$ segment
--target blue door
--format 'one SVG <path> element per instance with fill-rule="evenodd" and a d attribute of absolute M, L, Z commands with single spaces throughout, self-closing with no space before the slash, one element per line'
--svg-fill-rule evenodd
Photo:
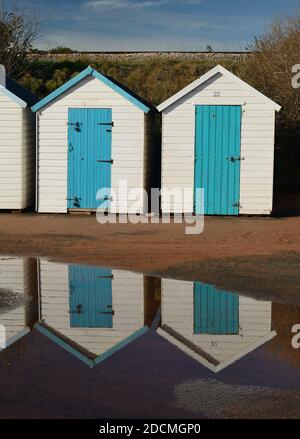
<path fill-rule="evenodd" d="M 199 188 L 204 188 L 204 214 L 209 215 L 237 215 L 239 214 L 241 142 L 241 106 L 224 106 L 198 105 L 196 109 L 195 173 L 195 213 L 202 214 L 201 205 L 201 201 L 196 189 Z"/>
<path fill-rule="evenodd" d="M 109 203 L 111 183 L 111 165 L 112 167 L 111 152 L 112 122 L 112 109 L 89 109 L 73 108 L 69 109 L 68 122 L 68 142 L 69 146 L 68 157 L 68 208 L 95 209 L 99 207 L 105 209 L 109 209 L 110 203 Z M 105 195 L 97 200 L 96 196 L 99 189 L 107 188 Z"/>
<path fill-rule="evenodd" d="M 217 335 L 234 334 L 238 334 L 239 330 L 239 298 L 238 294 L 219 291 L 213 286 L 204 284 L 200 282 L 194 282 L 194 334 L 213 334 Z"/>
<path fill-rule="evenodd" d="M 112 273 L 111 269 L 73 265 L 69 265 L 69 294 L 70 324 L 71 327 L 90 328 L 112 328 L 113 324 L 112 291 Z"/>

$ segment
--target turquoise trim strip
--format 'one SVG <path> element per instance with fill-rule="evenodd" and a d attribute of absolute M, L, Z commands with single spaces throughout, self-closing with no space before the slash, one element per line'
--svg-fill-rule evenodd
<path fill-rule="evenodd" d="M 92 74 L 93 69 L 90 67 L 87 68 L 73 78 L 61 86 L 44 98 L 38 102 L 38 103 L 31 107 L 32 111 L 35 112 L 39 110 L 46 105 L 75 85 L 83 79 Z"/>
<path fill-rule="evenodd" d="M 152 330 L 156 331 L 159 326 L 159 325 L 161 321 L 161 307 L 160 305 L 156 313 L 153 321 L 151 326 L 151 330 Z"/>
<path fill-rule="evenodd" d="M 148 113 L 151 108 L 146 105 L 134 96 L 118 85 L 105 76 L 101 74 L 89 66 L 79 74 L 58 88 L 36 104 L 31 108 L 33 112 L 36 112 L 68 90 L 82 80 L 88 76 L 92 76 L 96 78 L 124 97 L 140 109 L 146 113 Z"/>
<path fill-rule="evenodd" d="M 145 333 L 149 330 L 149 326 L 144 326 L 144 327 L 140 329 L 116 345 L 115 346 L 99 356 L 94 360 L 95 365 L 99 364 L 127 345 Z"/>
<path fill-rule="evenodd" d="M 20 331 L 15 335 L 10 338 L 6 341 L 6 345 L 5 348 L 0 348 L 0 352 L 1 351 L 7 348 L 13 344 L 26 335 L 30 333 L 30 329 L 27 327 L 24 328 L 24 329 Z"/>
<path fill-rule="evenodd" d="M 94 69 L 92 75 L 111 88 L 125 98 L 142 110 L 145 113 L 147 113 L 152 109 L 139 100 L 134 96 L 103 75 L 95 70 Z"/>
<path fill-rule="evenodd" d="M 47 329 L 40 323 L 36 323 L 34 326 L 36 329 L 51 340 L 58 344 L 61 347 L 92 368 L 102 362 L 127 345 L 131 342 L 139 337 L 148 331 L 150 327 L 145 326 L 134 333 L 104 353 L 100 355 L 93 360 L 90 359 L 76 349 Z"/>
<path fill-rule="evenodd" d="M 76 357 L 77 358 L 82 361 L 91 368 L 95 366 L 93 360 L 89 359 L 89 358 L 82 354 L 76 349 L 47 329 L 42 325 L 40 323 L 36 323 L 34 326 L 38 331 L 47 337 L 52 341 L 56 343 L 65 350 Z"/>
<path fill-rule="evenodd" d="M 6 88 L 5 88 L 2 86 L 0 86 L 0 91 L 4 94 L 10 98 L 23 108 L 25 108 L 27 107 L 27 103 L 11 92 Z"/>

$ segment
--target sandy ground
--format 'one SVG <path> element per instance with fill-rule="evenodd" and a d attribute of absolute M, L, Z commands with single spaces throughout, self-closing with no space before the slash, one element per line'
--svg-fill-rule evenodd
<path fill-rule="evenodd" d="M 186 235 L 184 224 L 98 224 L 94 216 L 66 215 L 5 214 L 0 213 L 0 254 L 42 256 L 75 263 L 84 263 L 108 266 L 190 280 L 201 280 L 231 290 L 235 290 L 293 303 L 300 300 L 300 217 L 282 218 L 262 218 L 252 217 L 226 218 L 206 217 L 205 222 L 205 231 L 199 235 Z"/>

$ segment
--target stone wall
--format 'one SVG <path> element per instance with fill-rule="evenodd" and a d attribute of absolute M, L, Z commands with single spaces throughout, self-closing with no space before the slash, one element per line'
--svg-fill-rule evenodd
<path fill-rule="evenodd" d="M 78 59 L 87 58 L 92 61 L 108 60 L 115 61 L 141 61 L 146 59 L 157 58 L 165 59 L 186 60 L 219 59 L 241 59 L 249 57 L 252 53 L 248 52 L 84 52 L 62 53 L 39 52 L 30 54 L 30 58 L 33 60 L 45 60 L 54 62 L 56 61 L 67 60 L 74 61 Z"/>

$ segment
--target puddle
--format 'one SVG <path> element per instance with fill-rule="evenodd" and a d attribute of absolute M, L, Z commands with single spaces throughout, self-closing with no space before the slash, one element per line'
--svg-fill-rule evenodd
<path fill-rule="evenodd" d="M 232 292 L 223 291 L 204 283 L 155 278 L 128 271 L 51 262 L 45 259 L 2 257 L 0 261 L 0 289 L 23 299 L 10 308 L 0 308 L 0 331 L 2 349 L 0 353 L 0 385 L 2 389 L 0 400 L 0 412 L 15 416 L 14 400 L 19 401 L 21 397 L 30 416 L 79 416 L 90 417 L 113 416 L 160 417 L 192 416 L 218 417 L 251 416 L 257 410 L 266 417 L 299 415 L 291 401 L 300 398 L 300 351 L 292 347 L 292 328 L 300 322 L 300 308 L 266 300 L 258 300 Z M 33 387 L 36 400 L 44 401 L 40 407 L 32 407 Z M 60 401 L 59 407 L 52 402 L 58 397 Z M 268 412 L 262 409 L 264 401 L 268 406 Z M 8 399 L 12 405 L 7 409 Z"/>

